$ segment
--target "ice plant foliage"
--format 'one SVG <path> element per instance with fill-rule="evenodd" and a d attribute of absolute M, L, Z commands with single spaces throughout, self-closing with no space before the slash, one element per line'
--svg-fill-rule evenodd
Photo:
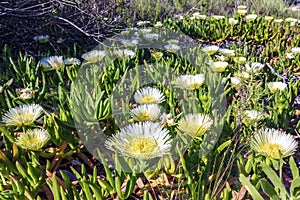
<path fill-rule="evenodd" d="M 176 78 L 174 82 L 174 86 L 184 90 L 194 90 L 199 88 L 204 84 L 205 80 L 205 75 L 203 74 L 197 74 L 195 75 L 183 75 L 176 77 Z"/>
<path fill-rule="evenodd" d="M 186 115 L 178 121 L 178 128 L 181 132 L 190 136 L 194 138 L 199 138 L 209 130 L 209 129 L 213 124 L 213 120 L 209 116 L 205 114 L 197 113 L 193 114 L 191 113 Z"/>
<path fill-rule="evenodd" d="M 37 151 L 44 147 L 50 139 L 51 137 L 49 133 L 45 130 L 36 128 L 37 129 L 30 129 L 25 132 L 26 133 L 21 133 L 19 137 L 17 138 L 16 143 L 19 146 L 25 149 L 31 150 L 33 151 Z"/>
<path fill-rule="evenodd" d="M 162 157 L 165 155 L 169 154 L 171 146 L 171 138 L 169 134 L 168 135 L 168 130 L 163 128 L 160 123 L 148 122 L 142 122 L 138 123 L 134 123 L 126 126 L 127 127 L 122 128 L 120 132 L 115 134 L 111 137 L 105 142 L 105 146 L 112 151 L 116 151 L 122 155 L 125 156 L 137 159 L 148 160 L 153 158 Z"/>
<path fill-rule="evenodd" d="M 155 104 L 142 104 L 144 105 L 139 105 L 139 106 L 135 108 L 130 111 L 133 119 L 136 121 L 140 122 L 145 121 L 157 121 L 159 118 L 161 114 L 161 109 L 159 105 Z"/>
<path fill-rule="evenodd" d="M 134 97 L 135 102 L 139 104 L 158 104 L 163 102 L 164 101 L 165 101 L 163 93 L 158 89 L 150 87 L 145 87 L 147 88 L 143 88 L 135 92 Z"/>
<path fill-rule="evenodd" d="M 30 104 L 32 105 L 22 105 L 15 108 L 13 108 L 9 109 L 9 111 L 5 113 L 2 119 L 2 120 L 6 125 L 17 126 L 25 126 L 33 124 L 38 118 L 42 115 L 43 109 L 40 105 L 34 104 Z"/>
<path fill-rule="evenodd" d="M 251 141 L 250 145 L 253 150 L 258 153 L 264 156 L 269 158 L 278 159 L 290 156 L 291 155 L 295 152 L 298 145 L 296 141 L 293 137 L 293 136 L 284 132 L 280 132 L 279 130 L 267 128 L 263 128 L 258 130 L 252 138 Z"/>

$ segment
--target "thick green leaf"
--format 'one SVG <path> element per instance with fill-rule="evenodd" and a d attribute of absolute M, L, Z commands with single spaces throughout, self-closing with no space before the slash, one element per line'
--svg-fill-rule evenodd
<path fill-rule="evenodd" d="M 266 179 L 262 179 L 260 180 L 260 184 L 262 188 L 262 189 L 264 192 L 265 193 L 271 198 L 274 200 L 280 200 L 278 196 L 278 195 L 274 189 L 274 188 Z"/>
<path fill-rule="evenodd" d="M 240 176 L 239 180 L 241 181 L 242 185 L 246 187 L 247 190 L 253 198 L 253 199 L 258 200 L 264 200 L 262 196 L 261 196 L 257 190 L 246 177 L 242 174 L 240 174 Z"/>

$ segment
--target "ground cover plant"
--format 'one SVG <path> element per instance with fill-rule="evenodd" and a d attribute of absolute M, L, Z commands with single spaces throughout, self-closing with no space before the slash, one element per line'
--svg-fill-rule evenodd
<path fill-rule="evenodd" d="M 9 47 L 4 46 L 0 70 L 0 115 L 1 119 L 0 130 L 2 135 L 0 157 L 0 199 L 7 199 L 248 199 L 299 199 L 300 191 L 298 139 L 299 123 L 299 76 L 300 48 L 299 19 L 259 15 L 249 11 L 246 6 L 240 6 L 229 16 L 212 15 L 208 16 L 195 12 L 156 22 L 141 21 L 103 42 L 93 50 L 78 53 L 76 47 L 64 55 L 47 54 L 34 57 L 20 53 L 17 59 L 13 59 Z M 34 37 L 37 43 L 47 46 L 51 37 L 44 35 Z"/>

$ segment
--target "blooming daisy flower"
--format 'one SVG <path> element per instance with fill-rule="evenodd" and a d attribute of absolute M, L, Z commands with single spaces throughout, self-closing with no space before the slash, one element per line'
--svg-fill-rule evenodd
<path fill-rule="evenodd" d="M 235 51 L 234 50 L 226 49 L 219 49 L 219 52 L 223 55 L 228 57 L 232 57 L 235 56 Z"/>
<path fill-rule="evenodd" d="M 121 57 L 127 58 L 131 58 L 131 59 L 135 57 L 136 57 L 136 53 L 134 51 L 127 49 L 120 49 L 116 51 L 116 54 Z"/>
<path fill-rule="evenodd" d="M 241 15 L 245 15 L 247 12 L 247 10 L 245 9 L 239 9 L 238 8 L 237 13 Z"/>
<path fill-rule="evenodd" d="M 174 53 L 181 49 L 181 47 L 179 45 L 175 44 L 166 44 L 168 45 L 164 45 L 164 46 L 166 50 Z"/>
<path fill-rule="evenodd" d="M 196 19 L 206 19 L 206 15 L 202 15 L 198 12 L 196 12 L 191 15 Z"/>
<path fill-rule="evenodd" d="M 247 73 L 248 72 L 258 72 L 265 67 L 264 66 L 264 65 L 258 62 L 253 62 L 253 64 L 252 62 L 250 66 L 247 62 L 245 65 Z"/>
<path fill-rule="evenodd" d="M 93 51 L 90 51 L 86 53 L 82 54 L 82 56 L 80 56 L 88 62 L 91 63 L 96 63 L 100 61 L 104 58 L 106 54 L 105 51 L 95 50 L 91 50 Z"/>
<path fill-rule="evenodd" d="M 287 18 L 286 17 L 285 22 L 298 22 L 298 19 L 292 18 Z"/>
<path fill-rule="evenodd" d="M 277 90 L 282 91 L 286 90 L 287 88 L 287 84 L 282 82 L 269 82 L 267 85 L 268 87 L 271 92 L 271 93 L 275 93 Z"/>
<path fill-rule="evenodd" d="M 106 148 L 115 151 L 119 152 L 121 155 L 137 159 L 148 160 L 153 158 L 162 157 L 165 155 L 169 154 L 171 146 L 171 137 L 168 133 L 168 130 L 163 128 L 159 123 L 149 122 L 139 122 L 141 123 L 136 123 L 128 125 L 121 129 L 120 133 L 117 133 L 108 139 L 105 143 Z"/>
<path fill-rule="evenodd" d="M 250 78 L 251 77 L 249 73 L 244 71 L 240 72 L 236 72 L 234 73 L 234 77 L 238 77 L 238 78 L 246 80 Z"/>
<path fill-rule="evenodd" d="M 195 75 L 182 75 L 177 77 L 174 82 L 175 87 L 177 87 L 184 90 L 194 90 L 200 88 L 204 83 L 205 79 L 205 75 L 203 74 L 197 74 Z"/>
<path fill-rule="evenodd" d="M 285 53 L 286 58 L 290 59 L 294 59 L 295 57 L 294 53 L 287 53 L 289 52 Z"/>
<path fill-rule="evenodd" d="M 213 62 L 211 65 L 211 67 L 212 71 L 217 72 L 224 72 L 227 66 L 228 66 L 228 62 L 220 61 L 215 61 L 217 62 Z"/>
<path fill-rule="evenodd" d="M 161 109 L 159 105 L 155 104 L 145 104 L 143 105 L 139 105 L 139 106 L 135 108 L 130 111 L 133 119 L 135 121 L 141 122 L 144 121 L 157 121 L 159 118 L 161 114 Z"/>
<path fill-rule="evenodd" d="M 234 87 L 240 84 L 241 83 L 241 79 L 237 77 L 230 77 L 230 80 L 233 87 L 234 85 Z"/>
<path fill-rule="evenodd" d="M 210 127 L 212 126 L 213 122 L 213 120 L 208 115 L 199 113 L 194 114 L 190 113 L 185 116 L 178 121 L 178 129 L 182 132 L 194 138 L 200 138 L 203 134 L 207 132 Z"/>
<path fill-rule="evenodd" d="M 256 110 L 246 110 L 244 113 L 244 118 L 243 116 L 242 122 L 247 125 L 255 124 L 256 123 L 263 119 L 264 117 L 262 113 Z"/>
<path fill-rule="evenodd" d="M 207 46 L 202 48 L 202 51 L 208 54 L 208 55 L 212 55 L 216 53 L 219 49 L 219 47 L 215 45 L 211 45 L 213 46 Z"/>
<path fill-rule="evenodd" d="M 218 20 L 225 19 L 225 16 L 218 15 L 214 15 L 210 17 L 213 18 L 211 19 Z"/>
<path fill-rule="evenodd" d="M 246 21 L 254 21 L 257 17 L 257 15 L 255 14 L 250 14 L 245 17 L 246 19 Z"/>
<path fill-rule="evenodd" d="M 140 40 L 134 39 L 130 40 L 124 39 L 120 41 L 124 46 L 129 47 L 133 47 L 138 45 L 139 41 Z"/>
<path fill-rule="evenodd" d="M 171 39 L 166 42 L 169 44 L 179 44 L 179 40 L 175 39 Z"/>
<path fill-rule="evenodd" d="M 158 23 L 157 21 L 155 25 L 154 23 L 154 27 L 159 28 L 161 28 L 163 26 L 162 22 L 158 21 Z"/>
<path fill-rule="evenodd" d="M 162 102 L 165 101 L 163 94 L 159 89 L 154 88 L 150 87 L 145 87 L 147 88 L 143 88 L 135 92 L 134 97 L 135 102 L 139 104 L 157 104 Z"/>
<path fill-rule="evenodd" d="M 41 59 L 40 62 L 41 66 L 46 70 L 59 70 L 65 66 L 64 61 L 62 56 L 49 56 L 51 57 L 46 57 Z"/>
<path fill-rule="evenodd" d="M 64 64 L 67 65 L 80 65 L 81 63 L 81 61 L 79 59 L 75 58 L 67 58 L 65 59 L 64 60 Z"/>
<path fill-rule="evenodd" d="M 251 149 L 252 149 L 258 153 L 266 157 L 276 159 L 280 159 L 280 155 L 283 158 L 292 155 L 296 149 L 298 145 L 293 136 L 284 132 L 280 132 L 279 130 L 267 128 L 262 128 L 257 131 L 252 138 L 250 144 Z"/>
<path fill-rule="evenodd" d="M 295 48 L 291 48 L 291 53 L 296 54 L 300 54 L 300 47 L 293 47 Z"/>
<path fill-rule="evenodd" d="M 25 149 L 31 150 L 33 151 L 37 151 L 44 147 L 51 137 L 49 133 L 46 130 L 42 129 L 29 129 L 31 130 L 27 130 L 25 133 L 19 134 L 21 135 L 17 138 L 16 143 L 19 146 Z"/>
<path fill-rule="evenodd" d="M 9 111 L 5 113 L 2 119 L 2 120 L 6 125 L 23 126 L 30 125 L 34 123 L 41 115 L 43 111 L 43 109 L 40 105 L 34 104 L 30 104 L 32 105 L 22 105 L 15 108 L 13 108 L 9 109 Z"/>
<path fill-rule="evenodd" d="M 154 40 L 158 40 L 159 38 L 159 34 L 153 33 L 149 33 L 147 34 L 143 34 L 143 38 L 150 41 Z"/>
<path fill-rule="evenodd" d="M 274 19 L 274 22 L 277 23 L 282 23 L 283 21 L 283 19 Z"/>
<path fill-rule="evenodd" d="M 239 21 L 233 18 L 229 18 L 228 20 L 229 24 L 234 25 L 236 25 L 238 22 Z"/>
<path fill-rule="evenodd" d="M 246 58 L 244 57 L 234 57 L 233 60 L 235 63 L 240 64 L 245 64 L 246 62 Z"/>
<path fill-rule="evenodd" d="M 272 21 L 274 18 L 271 16 L 266 16 L 263 18 L 267 21 Z"/>

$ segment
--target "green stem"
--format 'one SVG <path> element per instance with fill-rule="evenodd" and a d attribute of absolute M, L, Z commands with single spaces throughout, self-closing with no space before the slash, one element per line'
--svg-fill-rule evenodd
<path fill-rule="evenodd" d="M 13 136 L 9 133 L 6 127 L 2 126 L 0 126 L 0 130 L 7 138 L 11 143 L 15 142 L 15 140 Z"/>

